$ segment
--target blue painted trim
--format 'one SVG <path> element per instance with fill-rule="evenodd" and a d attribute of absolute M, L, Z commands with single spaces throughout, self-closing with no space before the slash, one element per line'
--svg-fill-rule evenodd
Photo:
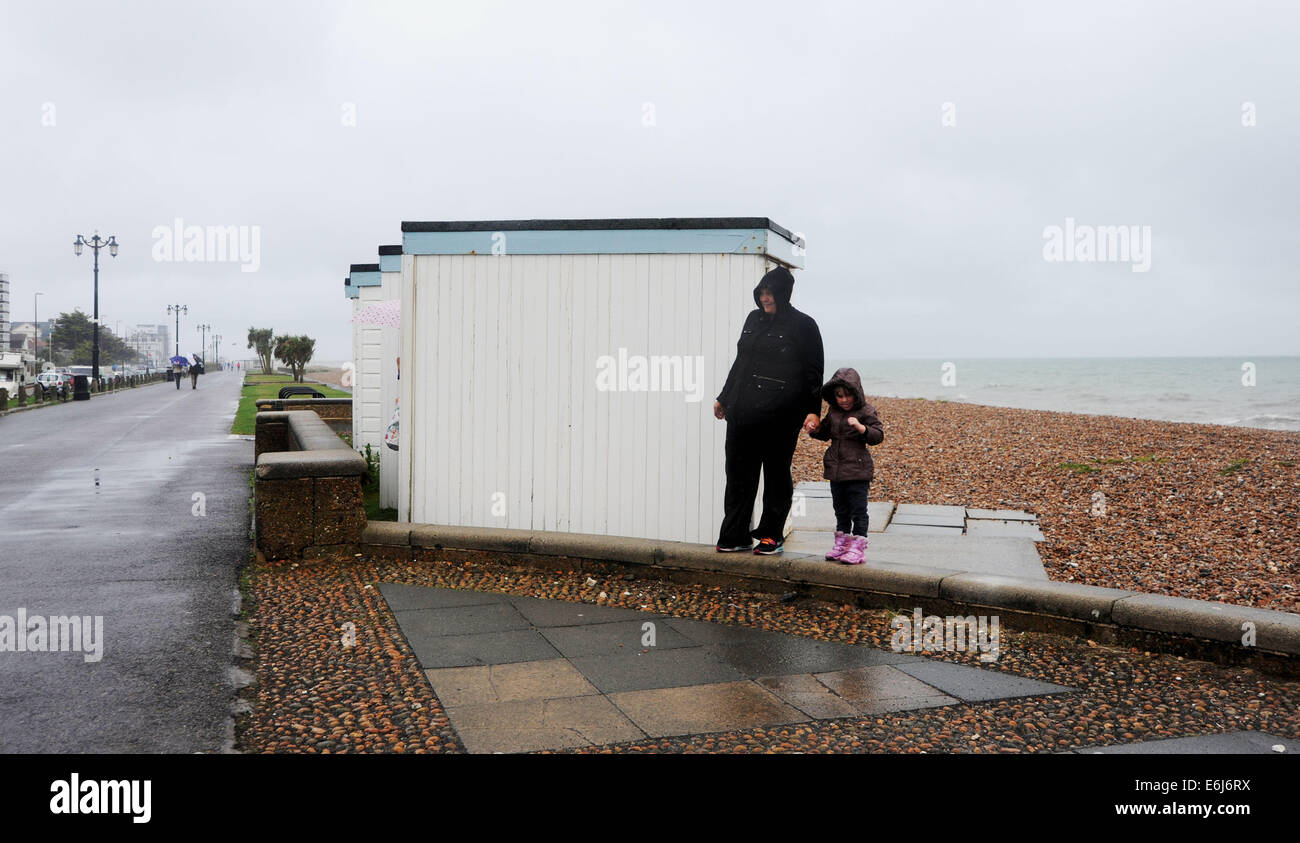
<path fill-rule="evenodd" d="M 382 282 L 381 273 L 377 271 L 353 271 L 350 275 L 351 285 L 355 288 L 363 287 L 380 286 Z"/>
<path fill-rule="evenodd" d="M 379 266 L 381 272 L 401 272 L 401 254 L 391 255 L 381 254 L 379 258 Z"/>
<path fill-rule="evenodd" d="M 766 254 L 770 237 L 776 235 L 767 229 L 621 230 L 570 230 L 530 230 L 500 232 L 505 254 Z M 403 236 L 403 253 L 422 255 L 492 255 L 495 231 L 457 231 L 453 232 L 406 232 Z"/>

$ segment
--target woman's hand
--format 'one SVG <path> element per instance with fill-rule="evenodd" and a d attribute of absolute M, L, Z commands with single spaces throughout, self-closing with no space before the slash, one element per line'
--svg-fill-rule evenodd
<path fill-rule="evenodd" d="M 819 417 L 815 414 L 808 414 L 804 421 L 803 428 L 805 432 L 810 434 L 816 431 L 819 426 Z"/>
<path fill-rule="evenodd" d="M 713 411 L 715 418 L 721 420 L 725 418 L 725 409 L 721 403 L 716 400 L 713 407 Z"/>

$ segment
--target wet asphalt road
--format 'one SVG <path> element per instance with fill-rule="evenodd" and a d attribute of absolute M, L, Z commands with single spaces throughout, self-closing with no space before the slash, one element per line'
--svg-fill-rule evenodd
<path fill-rule="evenodd" d="M 198 390 L 165 383 L 59 406 L 0 417 L 0 616 L 90 615 L 103 617 L 103 659 L 88 663 L 81 652 L 0 652 L 0 752 L 209 752 L 223 749 L 232 695 L 233 604 L 239 565 L 247 561 L 249 549 L 249 477 L 254 443 L 227 435 L 239 395 L 240 375 L 223 372 L 200 376 Z"/>

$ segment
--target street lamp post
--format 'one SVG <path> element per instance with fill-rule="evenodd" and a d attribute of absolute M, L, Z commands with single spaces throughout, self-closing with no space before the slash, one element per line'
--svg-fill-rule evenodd
<path fill-rule="evenodd" d="M 175 356 L 179 356 L 179 317 L 182 312 L 187 313 L 187 306 L 179 304 L 174 305 L 168 305 L 167 310 L 169 314 L 174 312 L 176 316 L 175 351 Z"/>
<path fill-rule="evenodd" d="M 214 364 L 220 369 L 220 344 L 222 340 L 222 336 L 219 334 L 215 334 L 213 338 Z"/>
<path fill-rule="evenodd" d="M 38 297 L 44 294 L 37 291 L 34 295 L 34 318 L 33 322 L 34 344 L 34 354 L 36 358 L 37 369 L 40 370 L 39 341 Z"/>
<path fill-rule="evenodd" d="M 82 252 L 83 246 L 89 245 L 94 253 L 94 321 L 92 355 L 92 377 L 98 387 L 99 373 L 99 322 L 98 299 L 98 273 L 99 269 L 98 256 L 100 248 L 107 246 L 111 256 L 117 257 L 119 246 L 113 235 L 106 239 L 101 238 L 96 231 L 90 240 L 86 240 L 82 235 L 78 235 L 74 245 L 75 255 L 80 256 Z"/>
<path fill-rule="evenodd" d="M 207 331 L 211 329 L 210 324 L 203 323 L 195 327 L 201 332 L 201 349 L 203 352 L 203 356 L 206 357 L 207 355 L 206 341 L 207 337 Z"/>

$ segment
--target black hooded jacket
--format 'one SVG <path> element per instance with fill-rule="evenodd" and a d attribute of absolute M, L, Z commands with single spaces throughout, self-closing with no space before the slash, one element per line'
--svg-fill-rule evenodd
<path fill-rule="evenodd" d="M 747 316 L 737 347 L 737 355 L 717 401 L 722 404 L 727 421 L 739 424 L 753 424 L 820 413 L 824 357 L 823 344 L 816 321 L 790 305 L 794 278 L 789 269 L 778 267 L 765 274 L 753 291 L 756 309 Z M 770 315 L 763 310 L 759 292 L 765 288 L 772 291 L 777 311 Z"/>

